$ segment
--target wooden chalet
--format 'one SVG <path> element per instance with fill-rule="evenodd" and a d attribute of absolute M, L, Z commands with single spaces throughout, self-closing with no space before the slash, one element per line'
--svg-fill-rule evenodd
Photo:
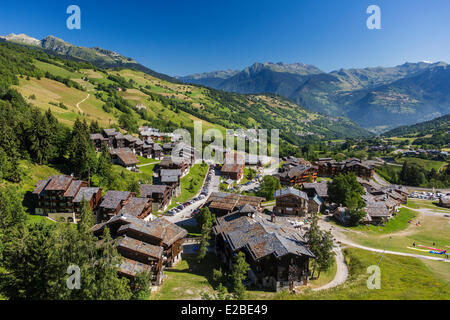
<path fill-rule="evenodd" d="M 182 176 L 183 176 L 188 173 L 189 167 L 189 166 L 187 162 L 183 161 L 175 161 L 171 158 L 173 157 L 164 157 L 162 161 L 160 162 L 159 167 L 161 170 L 164 169 L 180 169 L 181 171 Z"/>
<path fill-rule="evenodd" d="M 260 197 L 252 196 L 248 196 L 237 194 L 231 193 L 217 192 L 213 192 L 203 206 L 208 207 L 212 213 L 213 213 L 217 216 L 223 216 L 235 211 L 239 208 L 247 204 L 255 208 L 259 211 L 261 210 L 261 204 L 265 199 Z"/>
<path fill-rule="evenodd" d="M 135 194 L 127 191 L 120 191 L 110 190 L 105 194 L 101 203 L 99 207 L 98 217 L 97 221 L 106 221 L 117 215 L 125 204 L 127 204 L 130 198 L 135 196 Z"/>
<path fill-rule="evenodd" d="M 75 213 L 75 205 L 74 201 L 81 188 L 87 187 L 88 183 L 84 181 L 77 180 L 71 176 L 60 175 L 62 176 L 53 176 L 46 180 L 37 181 L 36 187 L 32 194 L 33 194 L 35 213 L 39 215 L 47 215 L 50 213 Z"/>
<path fill-rule="evenodd" d="M 313 197 L 316 195 L 320 197 L 323 201 L 328 201 L 329 198 L 328 193 L 328 182 L 324 181 L 323 182 L 315 183 L 303 183 L 302 186 L 302 190 L 307 194 L 309 198 Z"/>
<path fill-rule="evenodd" d="M 172 195 L 173 197 L 177 197 L 181 192 L 180 184 L 181 182 L 181 169 L 161 169 L 160 172 L 160 181 L 159 179 L 160 184 L 169 186 L 172 191 Z"/>
<path fill-rule="evenodd" d="M 301 185 L 309 181 L 309 180 L 316 181 L 317 177 L 317 168 L 309 165 L 299 164 L 299 165 L 292 167 L 285 168 L 281 168 L 281 172 L 275 175 L 279 179 L 281 184 L 286 186 L 290 186 Z"/>
<path fill-rule="evenodd" d="M 97 187 L 91 187 L 93 188 L 85 187 L 81 187 L 79 191 L 73 200 L 75 213 L 77 218 L 81 208 L 82 201 L 84 200 L 88 202 L 92 211 L 94 211 L 98 206 L 99 205 L 102 198 L 102 189 Z"/>
<path fill-rule="evenodd" d="M 172 192 L 169 186 L 165 185 L 140 185 L 140 196 L 143 197 L 152 199 L 153 207 L 153 212 L 159 211 L 163 211 L 169 206 L 172 196 Z"/>
<path fill-rule="evenodd" d="M 333 177 L 339 174 L 346 174 L 352 172 L 356 174 L 359 177 L 370 179 L 373 178 L 374 172 L 374 166 L 365 161 L 355 158 L 348 159 L 340 162 L 334 160 L 329 158 L 322 158 L 317 161 L 318 171 L 318 176 L 326 176 Z"/>
<path fill-rule="evenodd" d="M 296 286 L 308 284 L 309 275 L 309 260 L 316 257 L 308 248 L 301 231 L 285 224 L 278 224 L 259 212 L 247 215 L 238 211 L 216 219 L 216 224 L 213 228 L 213 234 L 215 242 L 215 250 L 217 255 L 226 266 L 231 269 L 237 252 L 243 251 L 250 266 L 248 278 L 253 284 L 261 288 L 268 288 L 274 291 L 279 291 L 285 289 L 293 290 Z"/>
<path fill-rule="evenodd" d="M 139 164 L 139 161 L 137 157 L 133 151 L 129 148 L 117 148 L 115 149 L 111 149 L 110 152 L 111 157 L 113 163 L 120 165 L 124 167 L 129 170 L 137 170 L 137 164 Z"/>
<path fill-rule="evenodd" d="M 245 157 L 236 153 L 228 153 L 230 154 L 226 154 L 224 163 L 221 170 L 221 176 L 225 179 L 230 179 L 235 181 L 239 181 L 243 178 L 244 174 L 245 164 Z"/>
<path fill-rule="evenodd" d="M 133 197 L 128 200 L 128 201 L 121 209 L 118 214 L 125 215 L 130 215 L 140 219 L 145 219 L 150 216 L 152 215 L 152 198 L 137 198 Z"/>
<path fill-rule="evenodd" d="M 181 259 L 183 241 L 187 234 L 186 230 L 170 222 L 163 218 L 159 218 L 151 221 L 147 221 L 140 219 L 128 214 L 120 214 L 113 217 L 106 222 L 95 225 L 92 229 L 94 235 L 101 237 L 106 226 L 109 228 L 112 237 L 117 240 L 117 247 L 118 251 L 125 259 L 120 268 L 119 274 L 132 278 L 142 271 L 152 271 L 153 275 L 153 283 L 157 285 L 161 284 L 163 277 L 163 271 L 165 267 L 171 267 L 175 263 Z"/>
<path fill-rule="evenodd" d="M 276 204 L 273 210 L 275 214 L 286 215 L 306 216 L 308 209 L 308 205 L 309 199 L 306 193 L 294 188 L 290 187 L 285 189 L 274 191 L 274 197 L 276 201 Z"/>

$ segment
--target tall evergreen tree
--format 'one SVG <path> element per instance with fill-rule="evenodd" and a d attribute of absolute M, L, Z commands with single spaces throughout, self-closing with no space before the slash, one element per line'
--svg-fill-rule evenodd
<path fill-rule="evenodd" d="M 74 124 L 71 137 L 69 144 L 69 158 L 70 168 L 79 179 L 88 179 L 97 171 L 97 159 L 94 147 L 91 141 L 88 127 L 85 120 L 81 121 L 77 119 Z"/>
<path fill-rule="evenodd" d="M 241 250 L 236 256 L 235 254 L 235 259 L 231 276 L 232 280 L 232 292 L 235 298 L 240 300 L 244 299 L 246 294 L 246 290 L 243 282 L 247 277 L 248 272 L 250 269 L 250 265 L 246 262 L 245 255 Z"/>

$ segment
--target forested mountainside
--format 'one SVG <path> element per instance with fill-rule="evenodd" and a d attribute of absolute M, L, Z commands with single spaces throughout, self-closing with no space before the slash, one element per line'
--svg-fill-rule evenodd
<path fill-rule="evenodd" d="M 78 117 L 97 122 L 104 127 L 114 125 L 135 133 L 139 125 L 147 124 L 165 131 L 169 131 L 179 128 L 193 129 L 193 121 L 202 120 L 206 129 L 215 127 L 221 130 L 237 128 L 250 128 L 281 129 L 280 135 L 283 140 L 295 144 L 322 139 L 336 139 L 348 137 L 367 136 L 368 132 L 347 119 L 326 116 L 308 111 L 288 100 L 274 95 L 245 95 L 225 92 L 203 87 L 170 82 L 136 70 L 126 69 L 103 69 L 87 61 L 81 62 L 52 55 L 40 50 L 7 43 L 2 43 L 0 47 L 2 61 L 0 75 L 4 84 L 10 85 L 21 94 L 26 102 L 43 110 L 50 110 L 60 122 L 71 126 Z"/>
<path fill-rule="evenodd" d="M 396 136 L 400 137 L 409 135 L 422 136 L 430 134 L 442 133 L 449 134 L 450 128 L 450 114 L 428 121 L 418 123 L 413 125 L 407 126 L 401 126 L 399 127 L 384 133 L 383 136 L 390 137 Z"/>

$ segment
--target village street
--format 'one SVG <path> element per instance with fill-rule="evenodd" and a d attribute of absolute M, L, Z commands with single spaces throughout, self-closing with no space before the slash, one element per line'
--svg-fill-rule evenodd
<path fill-rule="evenodd" d="M 208 193 L 204 199 L 196 202 L 188 206 L 173 216 L 163 216 L 168 220 L 173 223 L 187 225 L 196 225 L 195 219 L 191 218 L 192 212 L 201 207 L 207 200 L 211 193 L 219 191 L 220 179 L 220 172 L 217 170 L 213 170 L 213 173 L 209 185 Z"/>

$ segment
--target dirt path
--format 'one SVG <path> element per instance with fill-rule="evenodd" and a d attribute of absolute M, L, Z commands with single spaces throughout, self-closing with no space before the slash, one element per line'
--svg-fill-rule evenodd
<path fill-rule="evenodd" d="M 86 98 L 76 104 L 77 109 L 82 113 L 84 113 L 84 112 L 80 107 L 79 105 L 83 103 L 90 98 L 90 94 L 88 94 Z"/>
<path fill-rule="evenodd" d="M 162 161 L 155 161 L 155 162 L 139 165 L 137 165 L 138 168 L 148 166 L 157 164 L 161 162 Z"/>
<path fill-rule="evenodd" d="M 313 291 L 317 291 L 329 289 L 337 286 L 343 284 L 347 280 L 349 272 L 348 273 L 348 268 L 345 261 L 340 245 L 338 245 L 335 249 L 335 254 L 336 252 L 335 258 L 337 265 L 337 269 L 336 274 L 333 280 L 327 284 L 323 286 L 316 288 L 313 289 Z"/>

